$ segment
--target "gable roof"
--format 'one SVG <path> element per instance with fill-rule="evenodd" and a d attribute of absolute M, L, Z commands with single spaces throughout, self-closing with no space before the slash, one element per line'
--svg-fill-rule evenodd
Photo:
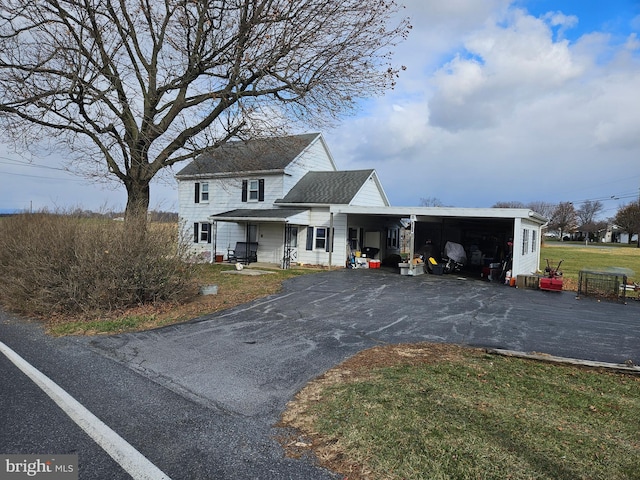
<path fill-rule="evenodd" d="M 284 198 L 276 201 L 275 204 L 339 204 L 348 205 L 375 171 L 372 168 L 367 170 L 342 171 L 326 172 L 308 172 L 287 194 Z"/>
<path fill-rule="evenodd" d="M 176 178 L 193 176 L 234 174 L 240 172 L 251 172 L 282 171 L 319 137 L 319 132 L 298 135 L 253 139 L 245 141 L 230 141 L 211 151 L 201 155 L 177 173 Z"/>

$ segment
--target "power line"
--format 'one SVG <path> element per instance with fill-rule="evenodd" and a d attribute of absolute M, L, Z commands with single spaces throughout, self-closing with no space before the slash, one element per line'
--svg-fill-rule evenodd
<path fill-rule="evenodd" d="M 72 178 L 54 177 L 50 177 L 26 174 L 11 172 L 0 171 L 0 173 L 7 175 L 19 176 L 20 177 L 35 178 L 42 179 L 59 181 L 63 181 L 82 182 L 83 180 L 79 178 Z"/>
<path fill-rule="evenodd" d="M 0 162 L 1 164 L 21 166 L 47 169 L 66 172 L 71 173 L 67 169 L 59 167 L 55 167 L 48 165 L 44 165 L 30 162 L 26 162 L 14 159 L 8 157 L 0 156 Z"/>

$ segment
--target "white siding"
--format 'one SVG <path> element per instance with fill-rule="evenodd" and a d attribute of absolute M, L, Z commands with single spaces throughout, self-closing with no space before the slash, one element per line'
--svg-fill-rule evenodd
<path fill-rule="evenodd" d="M 365 183 L 349 205 L 364 206 L 385 206 L 385 200 L 375 180 L 372 175 Z"/>
<path fill-rule="evenodd" d="M 346 230 L 347 216 L 344 214 L 334 214 L 333 223 L 334 234 L 333 243 L 333 252 L 331 252 L 331 266 L 345 266 L 347 257 L 347 235 Z M 306 226 L 300 228 L 298 239 L 298 261 L 305 264 L 318 265 L 328 265 L 330 254 L 323 249 L 315 249 L 315 242 L 313 250 L 306 250 L 307 236 L 307 231 Z M 323 227 L 329 229 L 331 220 L 328 210 L 318 211 L 311 211 L 309 227 Z"/>
<path fill-rule="evenodd" d="M 539 269 L 540 265 L 540 261 L 541 232 L 540 225 L 526 219 L 516 218 L 514 222 L 513 255 L 513 261 L 512 276 L 523 275 L 536 273 Z"/>
<path fill-rule="evenodd" d="M 336 171 L 335 165 L 332 160 L 329 152 L 325 147 L 319 136 L 313 143 L 292 162 L 285 169 L 286 176 L 284 177 L 283 196 L 290 191 L 297 182 L 307 173 L 311 171 Z"/>

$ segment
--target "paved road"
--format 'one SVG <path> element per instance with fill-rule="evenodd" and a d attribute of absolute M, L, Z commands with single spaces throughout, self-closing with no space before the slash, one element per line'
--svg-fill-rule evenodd
<path fill-rule="evenodd" d="M 114 394 L 103 388 L 102 401 L 111 403 L 108 419 L 172 478 L 250 478 L 261 479 L 278 478 L 327 479 L 335 477 L 305 460 L 286 460 L 274 437 L 279 431 L 273 427 L 289 399 L 312 378 L 359 351 L 380 344 L 425 341 L 446 342 L 500 348 L 615 363 L 631 360 L 640 365 L 640 302 L 633 301 L 626 305 L 577 298 L 572 294 L 515 289 L 496 284 L 445 276 L 406 277 L 383 270 L 342 270 L 298 277 L 286 282 L 282 293 L 187 323 L 142 333 L 103 337 L 45 340 L 58 356 L 71 355 L 74 365 L 83 361 L 87 368 L 82 377 L 85 391 L 91 390 L 91 375 L 98 381 L 106 365 L 114 385 Z M 121 403 L 122 415 L 116 412 Z"/>

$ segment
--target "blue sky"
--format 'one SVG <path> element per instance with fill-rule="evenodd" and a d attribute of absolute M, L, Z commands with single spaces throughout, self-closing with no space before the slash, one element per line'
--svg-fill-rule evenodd
<path fill-rule="evenodd" d="M 393 206 L 417 206 L 423 198 L 436 198 L 445 205 L 464 207 L 489 207 L 499 201 L 548 202 L 602 200 L 606 215 L 613 215 L 619 206 L 639 197 L 640 180 L 640 2 L 625 0 L 513 0 L 406 0 L 404 13 L 412 19 L 413 29 L 408 40 L 397 48 L 396 63 L 406 66 L 395 89 L 383 97 L 367 100 L 360 114 L 346 119 L 334 129 L 323 132 L 340 169 L 375 168 Z M 119 209 L 126 203 L 123 188 L 116 184 L 107 188 L 63 172 L 58 158 L 39 158 L 31 168 L 14 163 L 17 158 L 0 145 L 0 209 L 56 208 Z M 166 175 L 152 187 L 152 207 L 164 210 L 177 210 L 177 192 L 171 175 Z"/>

